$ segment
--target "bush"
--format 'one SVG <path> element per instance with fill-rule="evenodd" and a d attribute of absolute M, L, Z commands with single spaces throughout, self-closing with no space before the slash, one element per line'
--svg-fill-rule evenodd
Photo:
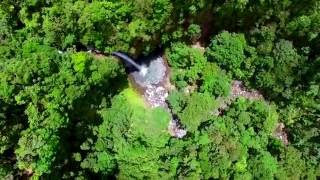
<path fill-rule="evenodd" d="M 172 44 L 171 48 L 167 51 L 168 57 L 168 61 L 169 65 L 172 67 L 173 74 L 172 72 L 172 79 L 174 83 L 180 85 L 184 83 L 178 81 L 184 81 L 188 84 L 194 84 L 200 77 L 202 71 L 207 61 L 202 52 L 198 49 L 192 48 L 182 43 L 174 43 L 176 44 Z"/>
<path fill-rule="evenodd" d="M 253 62 L 256 56 L 255 49 L 247 45 L 246 39 L 243 34 L 230 33 L 226 31 L 222 32 L 214 37 L 206 51 L 206 54 L 208 58 L 208 61 L 215 62 L 222 68 L 226 70 L 235 78 L 240 79 L 249 79 L 254 71 Z"/>
<path fill-rule="evenodd" d="M 221 70 L 216 64 L 212 63 L 207 63 L 207 64 L 202 73 L 202 78 L 201 76 L 202 83 L 200 87 L 200 92 L 207 92 L 217 97 L 220 96 L 228 96 L 230 92 L 231 88 L 231 81 L 224 71 Z"/>

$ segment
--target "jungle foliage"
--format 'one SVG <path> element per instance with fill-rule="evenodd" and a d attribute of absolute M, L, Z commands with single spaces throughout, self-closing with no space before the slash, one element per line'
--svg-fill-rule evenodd
<path fill-rule="evenodd" d="M 320 171 L 320 0 L 259 0 L 255 1 L 163 0 L 1 0 L 0 5 L 0 179 L 38 178 L 47 179 L 237 179 L 319 179 Z M 170 136 L 167 128 L 172 116 L 163 108 L 150 109 L 127 80 L 124 66 L 109 54 L 113 51 L 124 51 L 134 58 L 147 55 L 158 49 L 162 50 L 170 68 L 171 82 L 175 87 L 167 99 L 171 111 L 188 133 L 181 139 Z M 262 93 L 264 99 L 231 98 L 233 80 L 240 80 L 250 89 L 255 89 Z M 287 143 L 277 135 L 279 130 L 287 135 Z M 91 49 L 107 54 L 104 56 L 86 52 Z M 227 102 L 227 107 L 221 108 L 222 102 Z"/>

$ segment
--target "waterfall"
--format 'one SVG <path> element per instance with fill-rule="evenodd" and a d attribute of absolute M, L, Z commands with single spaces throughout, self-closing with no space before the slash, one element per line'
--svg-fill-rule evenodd
<path fill-rule="evenodd" d="M 142 67 L 133 60 L 128 56 L 126 54 L 119 52 L 112 52 L 112 55 L 116 56 L 122 59 L 123 60 L 124 60 L 135 67 L 137 70 L 141 71 Z"/>
<path fill-rule="evenodd" d="M 112 56 L 113 55 L 120 58 L 133 66 L 138 70 L 139 70 L 139 73 L 143 76 L 145 76 L 147 74 L 148 70 L 146 66 L 137 64 L 134 60 L 125 54 L 120 52 L 112 52 Z"/>

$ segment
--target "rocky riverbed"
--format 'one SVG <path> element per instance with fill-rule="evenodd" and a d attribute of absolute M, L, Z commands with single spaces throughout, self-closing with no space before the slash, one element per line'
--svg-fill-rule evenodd
<path fill-rule="evenodd" d="M 168 126 L 168 130 L 171 135 L 178 138 L 182 138 L 186 135 L 186 131 L 180 127 L 178 119 L 174 119 L 171 111 L 167 103 L 166 99 L 170 90 L 172 86 L 170 85 L 169 76 L 169 69 L 165 60 L 162 56 L 155 56 L 148 60 L 149 64 L 143 64 L 148 68 L 147 74 L 143 76 L 142 74 L 137 71 L 135 71 L 130 74 L 132 82 L 136 85 L 142 94 L 145 100 L 150 106 L 152 108 L 161 107 L 167 110 L 171 115 L 171 120 Z"/>

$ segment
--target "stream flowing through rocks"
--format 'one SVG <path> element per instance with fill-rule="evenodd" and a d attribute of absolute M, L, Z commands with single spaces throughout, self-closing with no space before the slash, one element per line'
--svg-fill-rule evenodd
<path fill-rule="evenodd" d="M 166 99 L 168 96 L 169 90 L 172 89 L 172 85 L 170 84 L 169 75 L 169 68 L 164 58 L 160 55 L 154 55 L 156 56 L 151 56 L 144 60 L 145 64 L 140 65 L 148 69 L 145 74 L 138 71 L 134 71 L 129 74 L 130 79 L 132 84 L 137 87 L 139 91 L 142 95 L 147 104 L 152 108 L 163 107 L 171 116 L 171 120 L 168 125 L 168 130 L 171 135 L 178 138 L 183 138 L 186 134 L 186 130 L 182 129 L 180 125 L 179 120 L 174 118 L 175 116 L 173 115 L 171 110 L 167 103 Z"/>
<path fill-rule="evenodd" d="M 186 135 L 187 131 L 181 127 L 181 125 L 175 114 L 173 114 L 166 100 L 169 94 L 169 91 L 175 88 L 170 82 L 170 70 L 168 65 L 163 55 L 155 55 L 143 58 L 141 63 L 139 64 L 124 53 L 115 52 L 111 54 L 113 55 L 123 60 L 123 61 L 127 67 L 133 67 L 136 69 L 129 71 L 129 78 L 131 83 L 139 92 L 143 97 L 146 103 L 152 108 L 162 107 L 171 115 L 171 119 L 168 125 L 168 131 L 171 136 L 178 138 L 182 138 Z M 239 97 L 243 97 L 247 99 L 255 100 L 260 99 L 264 99 L 262 94 L 256 90 L 250 90 L 245 87 L 241 81 L 234 80 L 232 83 L 231 92 L 229 96 L 225 98 L 218 98 L 217 101 L 220 102 L 218 108 L 213 111 L 211 115 L 219 116 L 229 107 L 230 103 Z M 280 139 L 283 143 L 287 145 L 289 143 L 285 129 L 284 124 L 278 122 L 277 129 L 274 133 L 274 136 Z M 89 51 L 90 53 L 94 53 L 96 56 L 103 55 L 98 51 Z"/>
<path fill-rule="evenodd" d="M 155 55 L 143 58 L 141 63 L 139 64 L 131 58 L 124 53 L 118 52 L 114 52 L 110 54 L 112 55 L 122 60 L 122 61 L 126 66 L 127 68 L 131 69 L 129 76 L 130 81 L 143 97 L 146 103 L 152 108 L 162 107 L 169 113 L 171 117 L 168 126 L 168 131 L 171 136 L 178 138 L 182 138 L 186 135 L 187 131 L 181 127 L 179 121 L 176 117 L 172 112 L 166 100 L 168 96 L 169 92 L 174 87 L 170 84 L 169 75 L 169 67 L 165 59 L 162 55 Z M 87 52 L 93 54 L 97 57 L 106 55 L 96 49 L 90 48 Z M 134 70 L 131 68 L 134 67 Z"/>

